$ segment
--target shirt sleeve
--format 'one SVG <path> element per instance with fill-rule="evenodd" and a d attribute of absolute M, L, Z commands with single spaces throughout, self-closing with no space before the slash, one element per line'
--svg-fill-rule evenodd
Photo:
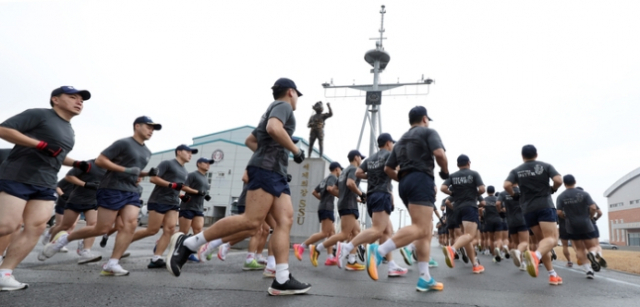
<path fill-rule="evenodd" d="M 590 195 L 591 194 L 589 194 L 585 192 L 586 196 L 586 198 L 588 206 L 592 206 L 590 205 L 594 204 L 596 205 L 596 209 L 599 209 L 596 203 L 595 203 Z"/>
<path fill-rule="evenodd" d="M 68 176 L 72 176 L 77 177 L 79 178 L 84 172 L 79 169 L 75 168 L 71 168 L 67 173 L 66 175 Z"/>
<path fill-rule="evenodd" d="M 444 149 L 441 139 L 437 131 L 433 130 L 426 130 L 431 132 L 425 135 L 426 139 L 425 140 L 431 152 L 441 148 Z"/>
<path fill-rule="evenodd" d="M 556 176 L 560 175 L 558 171 L 550 164 L 548 164 L 548 171 L 550 178 L 552 178 Z"/>
<path fill-rule="evenodd" d="M 559 210 L 563 210 L 563 196 L 561 193 L 561 196 L 560 194 L 556 200 L 556 209 Z"/>
<path fill-rule="evenodd" d="M 369 160 L 364 160 L 359 167 L 361 169 L 366 173 L 368 171 L 367 162 Z"/>
<path fill-rule="evenodd" d="M 42 113 L 42 109 L 30 109 L 21 113 L 9 118 L 0 124 L 0 126 L 16 130 L 22 133 L 28 132 L 36 127 L 41 124 L 45 117 Z"/>
<path fill-rule="evenodd" d="M 476 182 L 476 186 L 479 186 L 477 187 L 484 185 L 483 181 L 479 173 L 478 172 L 474 172 L 474 179 Z"/>
<path fill-rule="evenodd" d="M 394 169 L 398 166 L 395 147 L 394 150 L 392 150 L 386 162 L 387 163 L 384 165 Z"/>
<path fill-rule="evenodd" d="M 191 173 L 189 174 L 188 174 L 187 178 L 184 184 L 185 185 L 189 187 L 194 188 L 194 183 L 196 183 L 197 182 L 195 176 L 195 174 Z"/>
<path fill-rule="evenodd" d="M 164 160 L 166 161 L 163 161 L 158 165 L 157 170 L 158 171 L 157 174 L 158 177 L 162 177 L 168 170 L 169 166 L 168 160 Z"/>
<path fill-rule="evenodd" d="M 356 178 L 355 173 L 356 169 L 354 168 L 352 168 L 347 175 L 347 178 L 350 179 L 354 180 L 355 181 L 357 180 L 357 176 Z"/>
<path fill-rule="evenodd" d="M 314 191 L 318 192 L 316 193 L 320 193 L 322 192 L 321 185 L 322 187 L 322 182 L 320 183 L 315 187 Z"/>
<path fill-rule="evenodd" d="M 329 177 L 326 183 L 326 187 L 335 186 L 337 183 L 337 178 L 332 176 L 330 177 Z"/>
<path fill-rule="evenodd" d="M 507 178 L 506 177 L 506 181 L 508 181 L 512 183 L 518 183 L 517 178 L 517 174 L 515 170 L 511 170 Z"/>
<path fill-rule="evenodd" d="M 101 156 L 102 155 L 106 157 L 110 160 L 112 160 L 120 155 L 125 147 L 124 141 L 122 140 L 118 140 L 101 152 Z"/>
<path fill-rule="evenodd" d="M 451 186 L 451 179 L 449 178 L 447 178 L 443 183 L 442 185 L 449 186 Z"/>
<path fill-rule="evenodd" d="M 280 120 L 283 124 L 287 123 L 287 122 L 293 113 L 292 106 L 287 103 L 281 103 L 277 105 L 271 110 L 269 118 L 276 118 Z"/>

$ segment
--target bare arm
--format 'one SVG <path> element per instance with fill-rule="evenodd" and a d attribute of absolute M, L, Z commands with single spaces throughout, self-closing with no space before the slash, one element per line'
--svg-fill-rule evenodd
<path fill-rule="evenodd" d="M 512 196 L 514 195 L 513 187 L 513 183 L 509 181 L 505 181 L 503 185 L 503 187 L 508 194 Z"/>
<path fill-rule="evenodd" d="M 336 197 L 339 197 L 339 189 L 336 185 L 327 187 L 327 191 L 332 195 Z"/>
<path fill-rule="evenodd" d="M 564 210 L 557 210 L 557 213 L 558 217 L 565 219 L 566 217 L 563 211 Z"/>
<path fill-rule="evenodd" d="M 60 187 L 56 187 L 56 191 L 57 195 L 61 196 L 65 194 L 64 193 L 63 191 Z"/>
<path fill-rule="evenodd" d="M 331 103 L 327 103 L 327 107 L 329 111 L 326 115 L 328 115 L 324 118 L 328 118 L 333 116 L 332 110 L 330 104 Z"/>
<path fill-rule="evenodd" d="M 198 194 L 201 192 L 199 191 L 194 189 L 187 186 L 183 186 L 181 190 L 184 191 L 189 194 Z M 150 177 L 153 178 L 155 177 Z"/>
<path fill-rule="evenodd" d="M 312 195 L 319 200 L 321 199 L 321 197 L 319 193 L 317 191 L 313 190 Z"/>
<path fill-rule="evenodd" d="M 347 188 L 357 195 L 360 196 L 363 194 L 359 189 L 353 179 L 349 178 L 348 180 L 347 178 Z"/>
<path fill-rule="evenodd" d="M 479 207 L 485 207 L 486 206 L 486 202 L 484 200 L 479 203 Z"/>
<path fill-rule="evenodd" d="M 103 155 L 101 153 L 95 161 L 96 166 L 113 172 L 123 172 L 125 171 L 125 167 L 118 165 L 114 163 L 108 158 Z"/>
<path fill-rule="evenodd" d="M 448 199 L 444 201 L 446 202 L 445 203 L 448 208 L 453 209 L 454 209 L 453 207 L 453 203 Z"/>
<path fill-rule="evenodd" d="M 553 182 L 553 189 L 554 191 L 558 189 L 562 184 L 562 179 L 561 175 L 557 175 L 552 178 Z"/>
<path fill-rule="evenodd" d="M 279 119 L 274 117 L 269 119 L 266 128 L 268 134 L 277 142 L 286 149 L 293 153 L 298 153 L 300 150 L 293 142 L 284 127 L 283 123 Z"/>
<path fill-rule="evenodd" d="M 596 214 L 597 209 L 595 204 L 593 204 L 589 206 L 590 218 L 594 220 L 595 220 L 594 218 Z"/>
<path fill-rule="evenodd" d="M 437 163 L 440 167 L 442 172 L 449 174 L 448 166 L 448 162 L 445 151 L 441 148 L 440 148 L 433 151 L 433 154 L 435 158 Z"/>
<path fill-rule="evenodd" d="M 398 178 L 397 170 L 392 168 L 388 166 L 385 166 L 384 171 L 392 180 L 399 181 Z"/>
<path fill-rule="evenodd" d="M 69 182 L 75 185 L 79 186 L 84 187 L 85 184 L 86 183 L 78 178 L 79 177 L 67 175 L 64 179 Z"/>
<path fill-rule="evenodd" d="M 446 185 L 442 185 L 440 191 L 448 195 L 451 195 L 451 191 L 450 191 L 448 186 Z"/>
<path fill-rule="evenodd" d="M 255 152 L 256 151 L 258 147 L 258 143 L 256 137 L 252 134 L 250 134 L 245 141 L 245 145 L 253 152 Z"/>
<path fill-rule="evenodd" d="M 355 175 L 357 178 L 364 179 L 368 179 L 368 177 L 366 173 L 360 168 L 357 168 Z"/>
<path fill-rule="evenodd" d="M 500 201 L 496 201 L 496 207 L 498 211 L 498 212 L 502 211 L 502 202 Z"/>
<path fill-rule="evenodd" d="M 595 214 L 594 220 L 596 220 L 596 221 L 601 218 L 603 214 L 601 210 L 596 206 L 596 216 Z"/>
<path fill-rule="evenodd" d="M 486 191 L 485 185 L 482 185 L 478 187 L 478 195 L 483 195 Z"/>
<path fill-rule="evenodd" d="M 22 146 L 27 147 L 35 148 L 40 142 L 40 141 L 29 137 L 18 131 L 14 129 L 4 127 L 0 127 L 0 137 L 10 143 Z"/>

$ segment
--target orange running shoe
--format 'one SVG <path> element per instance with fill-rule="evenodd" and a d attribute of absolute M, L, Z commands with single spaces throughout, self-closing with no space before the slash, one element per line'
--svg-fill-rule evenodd
<path fill-rule="evenodd" d="M 561 285 L 563 282 L 561 277 L 557 275 L 555 276 L 550 276 L 549 279 L 549 284 L 552 285 Z"/>
<path fill-rule="evenodd" d="M 527 263 L 527 270 L 531 277 L 538 277 L 539 271 L 539 267 L 540 259 L 536 256 L 535 252 L 527 251 L 526 251 L 524 255 Z"/>
<path fill-rule="evenodd" d="M 357 263 L 348 263 L 346 266 L 346 270 L 349 271 L 364 271 L 366 267 L 362 264 L 355 262 Z"/>
<path fill-rule="evenodd" d="M 324 265 L 327 266 L 334 266 L 338 264 L 337 258 L 333 257 L 328 257 L 325 262 Z"/>
<path fill-rule="evenodd" d="M 304 252 L 304 246 L 303 248 L 301 244 L 294 244 L 293 247 L 294 253 L 296 258 L 300 261 L 302 260 L 302 256 Z"/>
<path fill-rule="evenodd" d="M 443 246 L 442 249 L 445 256 L 445 260 L 448 267 L 453 268 L 455 267 L 454 256 L 455 258 L 455 250 L 450 246 Z"/>
<path fill-rule="evenodd" d="M 478 264 L 479 265 L 473 266 L 472 271 L 475 274 L 479 274 L 484 272 L 484 267 L 482 265 Z"/>
<path fill-rule="evenodd" d="M 309 245 L 310 259 L 313 266 L 316 267 L 318 266 L 318 258 L 320 254 L 320 252 L 316 250 L 316 245 Z"/>

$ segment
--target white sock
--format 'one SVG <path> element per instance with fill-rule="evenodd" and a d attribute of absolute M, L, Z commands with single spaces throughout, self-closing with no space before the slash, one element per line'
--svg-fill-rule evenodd
<path fill-rule="evenodd" d="M 282 284 L 286 283 L 289 279 L 289 273 L 290 275 L 288 268 L 289 268 L 288 264 L 276 264 L 276 281 L 281 284 Z"/>
<path fill-rule="evenodd" d="M 111 258 L 108 260 L 107 267 L 109 267 L 115 265 L 117 265 L 119 263 L 119 259 Z"/>
<path fill-rule="evenodd" d="M 596 256 L 596 252 L 594 251 L 590 251 L 590 253 L 594 256 Z"/>
<path fill-rule="evenodd" d="M 59 236 L 61 237 L 57 240 L 56 245 L 57 246 L 61 248 L 67 245 L 69 242 L 67 238 L 68 238 L 68 234 L 63 234 L 65 235 Z"/>
<path fill-rule="evenodd" d="M 342 250 L 343 254 L 348 254 L 352 251 L 354 247 L 352 243 L 350 242 L 342 245 Z"/>
<path fill-rule="evenodd" d="M 388 261 L 388 266 L 389 270 L 393 269 L 398 268 L 398 266 L 395 262 L 394 260 L 390 260 L 392 261 Z"/>
<path fill-rule="evenodd" d="M 540 252 L 538 251 L 535 252 L 535 253 L 539 260 L 542 261 L 542 256 Z"/>
<path fill-rule="evenodd" d="M 154 255 L 152 258 L 152 261 L 155 262 L 161 258 L 162 257 L 158 255 Z"/>
<path fill-rule="evenodd" d="M 255 258 L 255 253 L 249 253 L 248 251 L 247 256 L 245 260 L 245 264 L 246 262 L 247 264 L 252 262 Z"/>
<path fill-rule="evenodd" d="M 429 266 L 428 262 L 418 262 L 419 273 L 420 273 L 421 278 L 425 279 L 425 280 L 429 281 L 431 278 L 429 270 Z"/>
<path fill-rule="evenodd" d="M 271 269 L 275 269 L 276 265 L 275 258 L 273 255 L 269 255 L 267 258 L 267 268 Z"/>
<path fill-rule="evenodd" d="M 323 243 L 316 245 L 316 250 L 320 252 L 324 251 L 325 249 L 326 251 L 326 248 Z"/>
<path fill-rule="evenodd" d="M 301 242 L 300 246 L 305 249 L 308 247 L 306 244 L 302 243 Z"/>
<path fill-rule="evenodd" d="M 549 272 L 548 270 L 549 276 L 557 276 L 557 272 L 556 274 L 555 270 L 550 270 Z"/>
<path fill-rule="evenodd" d="M 356 262 L 356 255 L 354 254 L 348 254 L 348 262 L 352 264 Z"/>
<path fill-rule="evenodd" d="M 207 242 L 202 231 L 200 233 L 194 236 L 192 236 L 188 238 L 184 241 L 184 246 L 186 247 L 193 252 L 194 252 L 198 251 L 200 247 L 206 243 L 208 243 Z"/>
<path fill-rule="evenodd" d="M 214 249 L 220 246 L 221 245 L 223 245 L 223 243 L 221 239 L 217 239 L 207 243 L 209 244 L 208 247 L 210 249 Z"/>
<path fill-rule="evenodd" d="M 3 276 L 11 276 L 12 274 L 12 270 L 8 269 L 1 269 L 0 272 L 0 277 Z"/>
<path fill-rule="evenodd" d="M 417 250 L 416 249 L 415 244 L 413 243 L 411 243 L 407 246 L 413 251 Z"/>
<path fill-rule="evenodd" d="M 592 270 L 591 266 L 589 264 L 585 264 L 582 266 L 585 272 L 588 272 Z"/>
<path fill-rule="evenodd" d="M 509 251 L 509 249 L 507 245 L 503 245 L 503 250 L 508 251 Z"/>
<path fill-rule="evenodd" d="M 388 239 L 390 240 L 387 240 L 382 244 L 378 247 L 378 253 L 383 256 L 396 249 L 396 246 L 392 239 Z"/>

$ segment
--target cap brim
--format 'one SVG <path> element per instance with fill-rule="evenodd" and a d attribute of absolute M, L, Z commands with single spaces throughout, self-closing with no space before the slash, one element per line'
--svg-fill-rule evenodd
<path fill-rule="evenodd" d="M 198 149 L 191 149 L 190 152 L 191 150 L 192 154 L 197 154 L 198 153 Z"/>
<path fill-rule="evenodd" d="M 66 93 L 67 94 L 79 94 L 85 101 L 90 99 L 91 98 L 91 94 L 89 91 L 85 90 L 76 90 Z"/>
<path fill-rule="evenodd" d="M 427 117 L 429 121 L 433 121 L 434 120 L 427 115 Z"/>
<path fill-rule="evenodd" d="M 198 161 L 198 163 L 205 163 L 212 164 L 216 161 L 212 160 L 205 160 L 203 161 Z"/>
<path fill-rule="evenodd" d="M 299 91 L 296 89 L 296 90 L 298 97 L 300 97 L 304 95 Z"/>
<path fill-rule="evenodd" d="M 162 125 L 157 123 L 145 123 L 145 124 L 153 126 L 154 130 L 158 130 L 158 131 L 162 129 Z"/>

